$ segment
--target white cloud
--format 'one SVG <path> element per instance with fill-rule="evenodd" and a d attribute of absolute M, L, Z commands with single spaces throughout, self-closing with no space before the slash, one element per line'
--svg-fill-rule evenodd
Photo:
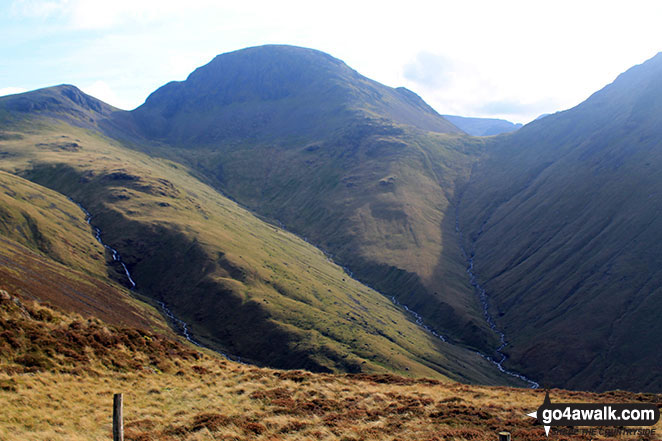
<path fill-rule="evenodd" d="M 14 2 L 14 12 L 37 18 L 47 18 L 65 32 L 53 36 L 72 35 L 71 43 L 57 47 L 65 49 L 47 54 L 61 64 L 60 81 L 82 84 L 105 81 L 124 102 L 139 103 L 156 87 L 170 80 L 180 80 L 219 53 L 265 43 L 284 43 L 312 47 L 330 53 L 365 75 L 390 86 L 404 86 L 414 90 L 440 112 L 474 116 L 492 116 L 527 121 L 537 116 L 538 109 L 548 113 L 574 106 L 634 64 L 643 62 L 662 48 L 662 1 L 630 0 L 627 8 L 614 2 L 590 0 L 558 0 L 551 3 L 526 0 L 494 0 L 381 2 L 338 0 L 332 4 L 299 0 L 232 2 L 205 0 L 20 0 Z M 11 74 L 11 59 L 3 66 L 5 83 L 18 84 L 22 73 Z M 39 83 L 48 83 L 54 72 L 49 69 Z M 34 37 L 34 26 L 29 26 L 23 33 Z M 489 113 L 499 110 L 512 113 Z"/>
<path fill-rule="evenodd" d="M 81 90 L 87 94 L 116 107 L 126 110 L 131 109 L 133 106 L 118 97 L 118 96 L 106 82 L 102 81 L 97 81 L 85 86 L 81 86 Z"/>
<path fill-rule="evenodd" d="M 4 96 L 9 95 L 22 93 L 27 92 L 27 89 L 26 89 L 19 87 L 7 87 L 3 88 L 0 88 L 0 96 Z"/>
<path fill-rule="evenodd" d="M 14 0 L 12 7 L 13 13 L 35 18 L 63 17 L 69 26 L 78 29 L 110 29 L 114 27 L 121 26 L 152 23 L 168 19 L 175 19 L 183 13 L 199 12 L 208 9 L 218 9 L 221 3 L 210 0 L 192 0 L 184 4 L 179 0 L 33 0 Z"/>
<path fill-rule="evenodd" d="M 419 52 L 415 60 L 405 65 L 403 69 L 403 74 L 404 78 L 426 88 L 433 88 L 440 89 L 452 87 L 453 79 L 455 73 L 457 69 L 454 62 L 447 57 L 427 52 Z"/>

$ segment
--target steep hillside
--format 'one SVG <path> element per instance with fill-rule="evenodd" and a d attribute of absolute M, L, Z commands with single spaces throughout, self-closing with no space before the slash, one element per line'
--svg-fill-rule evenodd
<path fill-rule="evenodd" d="M 545 431 L 525 414 L 542 404 L 544 391 L 470 386 L 427 379 L 412 379 L 389 375 L 345 375 L 313 374 L 301 371 L 281 371 L 242 365 L 195 351 L 157 335 L 133 328 L 109 326 L 97 320 L 87 320 L 17 298 L 2 290 L 0 296 L 0 399 L 4 405 L 0 417 L 0 439 L 71 441 L 111 439 L 113 393 L 123 392 L 125 439 L 161 441 L 217 439 L 248 440 L 428 440 L 446 439 L 487 441 L 495 439 L 497 432 L 508 429 L 517 440 L 540 440 Z M 553 390 L 552 399 L 567 402 L 646 402 L 662 404 L 662 395 L 617 392 L 601 394 L 582 393 Z M 569 439 L 590 439 L 583 436 Z M 655 427 L 659 434 L 661 422 Z"/>
<path fill-rule="evenodd" d="M 662 204 L 662 123 L 662 54 L 631 69 L 578 106 L 533 122 L 512 135 L 500 137 L 489 147 L 489 156 L 476 166 L 461 200 L 458 222 L 464 232 L 465 248 L 475 255 L 475 271 L 490 295 L 493 316 L 511 340 L 508 350 L 515 366 L 525 372 L 540 374 L 542 384 L 602 390 L 616 388 L 662 391 L 662 355 L 659 350 L 662 325 L 657 314 L 662 308 L 662 251 L 657 245 L 662 239 L 662 219 L 659 215 Z"/>
<path fill-rule="evenodd" d="M 163 302 L 178 319 L 186 321 L 195 341 L 209 347 L 262 365 L 330 372 L 397 372 L 406 375 L 448 377 L 472 382 L 522 384 L 503 375 L 472 351 L 445 343 L 418 325 L 413 317 L 381 294 L 355 281 L 317 249 L 293 235 L 258 218 L 192 176 L 188 167 L 130 150 L 95 131 L 73 126 L 46 113 L 12 113 L 4 124 L 0 168 L 61 193 L 58 200 L 65 201 L 63 194 L 83 205 L 92 215 L 91 224 L 99 230 L 102 241 L 117 250 L 136 284 L 134 292 L 154 303 Z M 97 271 L 106 271 L 99 255 L 100 245 L 94 242 L 92 228 L 87 225 L 89 247 L 80 252 L 96 263 Z M 49 243 L 64 243 L 49 224 L 38 229 Z M 110 270 L 109 277 L 131 288 L 126 272 Z M 53 207 L 40 210 L 56 218 L 51 222 L 70 232 Z M 83 212 L 70 202 L 66 202 L 78 212 L 78 228 L 85 228 Z M 83 257 L 80 266 L 88 265 Z"/>
<path fill-rule="evenodd" d="M 0 171 L 0 281 L 5 288 L 29 298 L 42 300 L 70 311 L 99 318 L 109 323 L 128 325 L 168 333 L 168 326 L 158 313 L 132 297 L 122 285 L 112 280 L 121 278 L 117 267 L 107 262 L 105 249 L 94 237 L 83 212 L 80 208 L 60 194 L 11 174 Z"/>
<path fill-rule="evenodd" d="M 523 126 L 520 123 L 516 124 L 506 120 L 490 118 L 478 118 L 447 115 L 443 115 L 444 118 L 468 134 L 475 136 L 489 136 L 512 132 L 517 130 Z"/>
<path fill-rule="evenodd" d="M 186 81 L 170 83 L 150 95 L 145 104 L 130 114 L 116 114 L 104 125 L 106 132 L 141 150 L 187 164 L 202 179 L 229 196 L 324 249 L 361 280 L 420 313 L 428 325 L 457 342 L 487 351 L 498 343 L 483 321 L 481 309 L 469 284 L 454 228 L 453 201 L 457 182 L 467 179 L 471 165 L 483 147 L 483 140 L 468 138 L 409 90 L 389 88 L 361 76 L 340 61 L 322 52 L 287 46 L 265 46 L 224 54 L 192 73 Z"/>

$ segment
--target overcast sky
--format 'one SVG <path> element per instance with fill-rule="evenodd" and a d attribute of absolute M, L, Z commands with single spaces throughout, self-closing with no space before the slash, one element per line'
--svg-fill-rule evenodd
<path fill-rule="evenodd" d="M 527 122 L 541 114 L 570 108 L 613 80 L 620 72 L 653 56 L 662 49 L 662 1 L 507 1 L 415 1 L 295 1 L 127 0 L 1 0 L 0 5 L 0 95 L 65 83 L 72 84 L 117 107 L 130 110 L 140 105 L 153 90 L 171 80 L 183 80 L 193 69 L 210 61 L 217 54 L 268 43 L 293 44 L 321 50 L 341 59 L 364 75 L 390 86 L 404 86 L 418 93 L 441 114 L 503 118 L 517 122 Z"/>

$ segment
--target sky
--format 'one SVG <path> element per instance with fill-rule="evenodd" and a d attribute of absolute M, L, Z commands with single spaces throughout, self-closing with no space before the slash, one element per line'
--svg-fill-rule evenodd
<path fill-rule="evenodd" d="M 0 0 L 0 96 L 60 84 L 73 84 L 92 95 L 122 109 L 132 109 L 142 104 L 149 94 L 168 81 L 184 80 L 190 72 L 222 53 L 263 44 L 290 44 L 322 50 L 340 59 L 365 76 L 392 87 L 404 86 L 419 94 L 441 114 L 499 118 L 525 123 L 540 115 L 573 107 L 615 79 L 618 74 L 662 51 L 662 1 L 558 0 L 497 1 L 455 0 L 378 2 L 337 0 L 333 2 L 299 1 L 121 0 Z"/>

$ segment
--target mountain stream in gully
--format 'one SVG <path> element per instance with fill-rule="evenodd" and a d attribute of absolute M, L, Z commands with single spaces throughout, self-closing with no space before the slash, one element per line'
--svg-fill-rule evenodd
<path fill-rule="evenodd" d="M 100 228 L 92 225 L 92 215 L 79 203 L 71 199 L 69 199 L 73 202 L 86 214 L 86 221 L 94 230 L 96 240 L 110 252 L 114 261 L 118 263 L 122 268 L 125 274 L 131 290 L 136 289 L 136 283 L 126 265 L 122 260 L 118 251 L 102 241 Z M 197 346 L 204 347 L 192 338 L 190 334 L 188 324 L 176 317 L 163 301 L 157 301 L 163 312 L 173 324 L 177 332 L 184 336 L 188 341 Z M 223 354 L 227 358 L 231 358 L 224 354 Z"/>
<path fill-rule="evenodd" d="M 476 353 L 493 364 L 503 373 L 512 377 L 517 378 L 525 382 L 533 389 L 540 388 L 539 384 L 523 375 L 507 369 L 503 365 L 507 358 L 507 356 L 503 351 L 507 344 L 505 334 L 497 327 L 489 310 L 489 299 L 486 290 L 480 285 L 474 272 L 474 250 L 469 254 L 462 243 L 463 235 L 459 225 L 459 202 L 455 212 L 455 228 L 459 238 L 460 247 L 467 264 L 467 274 L 469 275 L 470 283 L 477 292 L 483 311 L 483 316 L 491 331 L 498 336 L 500 344 L 495 350 L 496 357 L 489 356 L 480 352 Z"/>
<path fill-rule="evenodd" d="M 492 331 L 499 337 L 500 345 L 495 351 L 499 359 L 497 359 L 479 352 L 476 353 L 493 364 L 503 373 L 519 379 L 530 385 L 531 388 L 538 388 L 539 384 L 522 375 L 504 368 L 503 364 L 507 358 L 503 350 L 507 345 L 504 333 L 498 329 L 490 313 L 487 293 L 478 282 L 476 276 L 473 271 L 474 267 L 474 255 L 468 253 L 460 242 L 461 249 L 468 264 L 467 272 L 470 278 L 470 283 L 478 292 L 485 320 Z M 86 214 L 86 221 L 94 230 L 96 240 L 111 253 L 113 260 L 121 266 L 125 274 L 131 290 L 136 289 L 136 283 L 126 265 L 122 260 L 118 251 L 103 242 L 101 237 L 102 233 L 100 229 L 92 224 L 92 215 L 80 204 L 70 199 Z M 175 316 L 163 301 L 157 301 L 162 310 L 180 334 L 195 346 L 204 347 L 192 338 L 188 324 Z M 393 297 L 391 302 L 401 307 L 415 318 L 416 324 L 442 341 L 447 342 L 446 338 L 424 324 L 422 317 L 416 312 L 412 310 L 405 305 L 401 304 Z M 462 233 L 459 227 L 458 213 L 456 209 L 456 231 L 462 240 Z M 225 357 L 241 363 L 241 358 L 218 352 Z M 348 269 L 343 267 L 346 273 L 351 277 L 351 273 Z"/>

